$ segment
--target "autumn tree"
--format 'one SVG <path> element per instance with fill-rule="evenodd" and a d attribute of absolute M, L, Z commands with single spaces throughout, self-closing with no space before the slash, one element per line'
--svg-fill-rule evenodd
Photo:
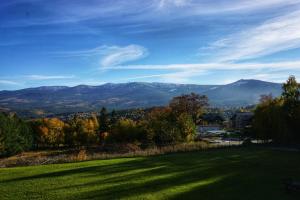
<path fill-rule="evenodd" d="M 58 146 L 62 144 L 64 144 L 64 129 L 65 123 L 59 119 L 57 118 L 44 118 L 34 123 L 34 130 L 38 137 L 38 144 L 42 146 Z"/>
<path fill-rule="evenodd" d="M 83 146 L 92 144 L 96 144 L 98 142 L 98 138 L 97 131 L 99 129 L 99 125 L 97 117 L 93 115 L 89 118 L 81 118 L 77 116 L 76 116 L 71 120 L 69 122 L 67 126 L 66 127 L 65 140 L 67 145 L 72 146 Z"/>
<path fill-rule="evenodd" d="M 192 140 L 194 136 L 195 132 L 195 124 L 193 121 L 191 116 L 187 113 L 180 113 L 178 116 L 171 108 L 167 107 L 168 108 L 159 108 L 154 110 L 148 114 L 144 123 L 145 128 L 146 132 L 146 136 L 145 138 L 149 140 L 152 139 L 156 145 L 166 145 L 173 144 L 179 142 L 187 142 Z"/>
<path fill-rule="evenodd" d="M 254 132 L 256 133 L 256 137 L 265 141 L 267 141 L 271 139 L 276 143 L 285 143 L 288 138 L 287 137 L 287 129 L 286 120 L 283 112 L 283 108 L 282 106 L 284 102 L 283 100 L 279 98 L 274 99 L 268 98 L 267 100 L 265 97 L 257 107 L 254 112 L 253 127 Z"/>
<path fill-rule="evenodd" d="M 81 131 L 80 134 L 82 134 L 82 138 L 81 140 L 83 144 L 96 144 L 98 140 L 97 135 L 97 131 L 99 128 L 98 120 L 97 120 L 96 116 L 92 116 L 91 118 L 83 119 L 80 122 Z"/>
<path fill-rule="evenodd" d="M 183 142 L 188 142 L 193 141 L 196 134 L 196 126 L 194 122 L 193 121 L 192 117 L 186 113 L 183 113 L 177 117 L 177 124 L 180 130 L 181 136 Z"/>
<path fill-rule="evenodd" d="M 208 105 L 208 98 L 204 95 L 200 95 L 193 93 L 189 94 L 183 95 L 176 97 L 175 97 L 170 101 L 169 105 L 173 112 L 177 115 L 179 115 L 183 113 L 186 113 L 190 115 L 195 123 L 196 123 L 199 117 L 204 111 L 204 110 Z"/>
<path fill-rule="evenodd" d="M 143 130 L 141 126 L 139 126 L 138 122 L 136 122 L 130 119 L 120 119 L 113 125 L 110 133 L 108 137 L 108 141 L 110 142 L 117 143 L 135 143 L 140 142 L 142 138 L 142 134 Z"/>
<path fill-rule="evenodd" d="M 294 76 L 290 76 L 287 81 L 283 85 L 283 91 L 281 96 L 274 99 L 270 96 L 263 96 L 259 105 L 256 107 L 255 112 L 253 124 L 253 129 L 259 138 L 264 139 L 272 139 L 276 143 L 287 144 L 296 143 L 300 142 L 299 126 L 300 116 L 300 86 L 297 82 Z"/>

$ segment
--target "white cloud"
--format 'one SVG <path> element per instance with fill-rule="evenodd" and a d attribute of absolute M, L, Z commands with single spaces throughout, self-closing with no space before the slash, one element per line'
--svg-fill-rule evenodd
<path fill-rule="evenodd" d="M 106 83 L 107 83 L 107 82 L 99 80 L 89 79 L 77 79 L 79 80 L 74 80 L 65 82 L 64 85 L 71 86 L 85 85 L 94 86 L 102 85 Z"/>
<path fill-rule="evenodd" d="M 106 47 L 102 49 L 104 53 L 104 57 L 101 60 L 101 66 L 106 67 L 111 66 L 115 66 L 124 63 L 140 59 L 145 57 L 149 54 L 148 53 L 147 49 L 141 46 L 137 45 L 128 45 L 130 46 L 120 47 L 118 46 Z"/>
<path fill-rule="evenodd" d="M 63 79 L 71 79 L 75 77 L 76 76 L 70 75 L 72 76 L 63 76 L 59 75 L 55 76 L 41 75 L 29 75 L 24 77 L 28 78 L 26 79 L 35 80 L 48 80 Z"/>
<path fill-rule="evenodd" d="M 18 85 L 20 84 L 14 81 L 8 80 L 0 80 L 0 84 L 3 85 Z"/>
<path fill-rule="evenodd" d="M 185 17 L 199 15 L 226 14 L 235 14 L 237 13 L 267 9 L 271 7 L 299 6 L 300 0 L 223 0 L 218 2 L 205 0 L 149 0 L 145 1 L 135 0 L 129 0 L 125 1 L 121 0 L 109 1 L 96 0 L 90 1 L 65 1 L 57 3 L 44 4 L 39 2 L 41 0 L 23 0 L 21 1 L 15 1 L 5 6 L 28 2 L 38 7 L 45 12 L 45 16 L 36 18 L 32 17 L 30 20 L 21 18 L 16 21 L 9 21 L 7 26 L 26 26 L 52 24 L 67 23 L 77 23 L 89 20 L 105 20 L 109 19 L 112 22 L 126 21 L 130 22 L 145 21 L 150 21 L 172 20 Z M 162 18 L 163 15 L 166 18 Z"/>
<path fill-rule="evenodd" d="M 257 0 L 231 0 L 229 1 L 224 1 L 222 2 L 224 3 L 217 7 L 212 4 L 204 9 L 204 12 L 212 13 L 229 12 L 233 12 L 250 11 L 264 9 L 271 7 L 281 6 L 288 5 L 295 5 L 299 3 L 300 3 L 300 1 L 298 0 L 263 0 L 265 1 Z"/>
<path fill-rule="evenodd" d="M 100 65 L 103 67 L 111 67 L 132 61 L 133 61 L 146 57 L 148 54 L 148 50 L 144 47 L 139 45 L 131 44 L 132 45 L 124 46 L 111 46 L 103 45 L 92 49 L 75 51 L 61 52 L 56 52 L 55 55 L 61 57 L 95 57 L 100 58 Z"/>
<path fill-rule="evenodd" d="M 192 81 L 190 80 L 192 77 L 196 77 L 202 75 L 203 75 L 208 72 L 205 71 L 207 70 L 193 70 L 193 69 L 191 70 L 179 71 L 171 73 L 166 74 L 161 77 L 163 82 L 181 83 L 189 83 Z"/>
<path fill-rule="evenodd" d="M 223 0 L 216 3 L 215 1 L 197 0 L 159 0 L 155 3 L 157 8 L 163 15 L 168 14 L 173 14 L 168 16 L 170 19 L 186 17 L 187 16 L 206 15 L 229 14 L 236 14 L 248 12 L 252 12 L 259 11 L 271 8 L 281 8 L 285 6 L 299 6 L 300 0 L 263 0 L 265 1 L 259 0 Z"/>
<path fill-rule="evenodd" d="M 245 70 L 250 69 L 248 70 L 261 69 L 277 69 L 287 70 L 300 69 L 300 60 L 296 60 L 296 61 L 285 62 L 281 62 L 257 63 L 254 62 L 250 63 L 207 63 L 185 64 L 177 64 L 155 65 L 127 65 L 111 67 L 107 67 L 104 69 L 122 69 L 139 70 L 137 69 L 144 70 L 198 70 Z"/>
<path fill-rule="evenodd" d="M 151 75 L 145 75 L 139 76 L 129 77 L 124 79 L 120 79 L 120 81 L 124 81 L 125 79 L 125 81 L 132 80 L 145 79 L 158 77 L 162 77 L 166 75 L 167 74 L 155 74 Z"/>
<path fill-rule="evenodd" d="M 208 74 L 211 78 L 215 75 L 220 75 L 220 73 L 224 73 L 221 79 L 217 78 L 214 82 L 210 82 L 210 84 L 226 84 L 237 80 L 242 78 L 247 79 L 257 79 L 266 81 L 277 82 L 284 82 L 289 75 L 293 74 L 297 76 L 300 74 L 300 59 L 295 61 L 287 62 L 252 63 L 209 63 L 187 64 L 154 65 L 130 65 L 110 67 L 105 69 L 118 70 L 134 70 L 132 71 L 141 70 L 147 70 L 148 72 L 152 71 L 161 70 L 166 71 L 166 73 L 157 74 L 153 74 L 141 76 L 132 77 L 122 80 L 133 80 L 153 78 L 160 82 L 185 83 L 192 83 L 199 82 L 192 78 L 196 78 L 203 77 L 205 81 Z"/>
<path fill-rule="evenodd" d="M 253 75 L 252 78 L 255 79 L 271 81 L 278 82 L 283 82 L 292 74 L 290 74 L 286 72 L 284 73 L 261 73 Z"/>
<path fill-rule="evenodd" d="M 189 5 L 190 1 L 191 0 L 160 0 L 158 3 L 158 8 L 162 9 L 166 7 L 173 6 L 177 7 L 181 7 Z"/>
<path fill-rule="evenodd" d="M 216 53 L 216 59 L 219 61 L 234 61 L 239 60 L 256 58 L 278 52 L 296 48 L 300 48 L 300 10 L 280 17 L 275 18 L 264 23 L 257 27 L 251 28 L 249 29 L 222 39 L 215 42 L 209 47 L 204 51 L 212 51 L 212 53 Z"/>
<path fill-rule="evenodd" d="M 123 79 L 120 81 L 127 80 L 125 81 L 131 80 L 135 80 L 153 78 L 158 78 L 159 82 L 178 83 L 187 83 L 191 82 L 190 78 L 205 74 L 207 72 L 204 70 L 186 70 L 184 71 L 179 71 L 168 73 L 156 74 L 140 76 L 131 77 L 124 79 Z"/>

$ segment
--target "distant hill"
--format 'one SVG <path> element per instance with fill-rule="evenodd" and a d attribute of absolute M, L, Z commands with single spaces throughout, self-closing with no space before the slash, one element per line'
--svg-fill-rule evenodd
<path fill-rule="evenodd" d="M 117 84 L 109 83 L 103 85 L 97 86 L 79 85 L 74 87 L 58 86 L 46 86 L 34 88 L 30 88 L 13 91 L 0 91 L 0 109 L 5 110 L 15 111 L 24 115 L 30 114 L 34 115 L 55 114 L 69 112 L 95 111 L 104 106 L 113 109 L 143 108 L 155 106 L 162 106 L 167 104 L 172 97 L 179 95 L 193 92 L 208 95 L 211 105 L 216 106 L 245 106 L 257 103 L 261 95 L 272 93 L 274 97 L 280 95 L 281 91 L 281 84 L 261 81 L 257 80 L 241 80 L 227 85 L 206 85 L 184 84 L 152 83 L 135 82 L 129 83 L 121 83 Z"/>
<path fill-rule="evenodd" d="M 268 82 L 257 80 L 243 80 L 243 79 L 236 82 L 229 84 L 217 87 L 214 89 L 208 90 L 204 92 L 211 100 L 214 105 L 221 106 L 244 106 L 258 103 L 261 95 L 266 94 L 271 94 L 275 97 L 279 96 L 282 92 L 282 84 Z"/>

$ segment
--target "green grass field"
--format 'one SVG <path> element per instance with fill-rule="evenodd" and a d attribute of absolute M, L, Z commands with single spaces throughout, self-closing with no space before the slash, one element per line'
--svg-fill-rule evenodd
<path fill-rule="evenodd" d="M 300 199 L 300 193 L 286 193 L 282 179 L 292 177 L 300 181 L 300 152 L 294 152 L 257 149 L 248 148 L 242 149 L 228 149 L 211 150 L 199 152 L 179 153 L 166 155 L 147 157 L 126 158 L 51 165 L 0 169 L 0 200 L 9 199 L 13 200 L 22 199 L 72 199 L 76 200 L 81 199 L 182 199 L 226 199 L 230 200 L 237 199 L 251 199 L 255 200 L 264 199 L 280 200 L 289 199 Z"/>

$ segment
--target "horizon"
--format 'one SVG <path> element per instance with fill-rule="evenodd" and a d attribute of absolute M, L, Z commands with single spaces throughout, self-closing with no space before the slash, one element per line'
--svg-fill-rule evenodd
<path fill-rule="evenodd" d="M 135 0 L 109 2 L 102 0 L 78 1 L 14 0 L 8 2 L 0 1 L 0 91 L 49 86 L 101 85 L 107 83 L 148 82 L 207 85 L 218 85 L 227 84 L 242 79 L 252 79 L 278 83 L 282 83 L 291 75 L 300 78 L 300 0 L 267 0 L 263 2 L 250 0 L 220 0 L 216 8 L 216 3 L 206 0 L 150 0 L 146 2 Z"/>
<path fill-rule="evenodd" d="M 35 87 L 29 87 L 17 89 L 7 90 L 0 90 L 0 92 L 7 91 L 14 91 L 26 89 L 31 89 L 47 87 L 64 87 L 69 88 L 81 86 L 96 87 L 97 87 L 109 84 L 129 84 L 133 83 L 140 84 L 146 83 L 151 84 L 165 84 L 184 85 L 197 85 L 202 86 L 200 85 L 215 86 L 221 86 L 233 84 L 242 81 L 257 81 L 269 83 L 279 84 L 283 84 L 285 82 L 275 82 L 267 81 L 256 79 L 240 79 L 229 83 L 219 84 L 202 84 L 184 83 L 180 83 L 162 82 L 141 82 L 137 81 L 127 82 L 111 83 L 113 82 L 104 83 L 97 85 L 93 85 L 81 84 L 68 86 L 66 85 L 43 85 Z"/>

